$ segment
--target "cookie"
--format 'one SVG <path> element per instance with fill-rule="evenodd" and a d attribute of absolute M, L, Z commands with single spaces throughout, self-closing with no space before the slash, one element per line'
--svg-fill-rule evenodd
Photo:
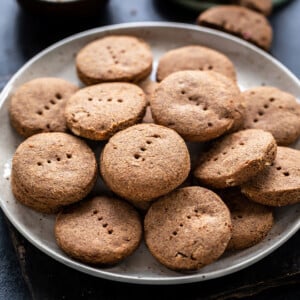
<path fill-rule="evenodd" d="M 140 243 L 142 236 L 142 227 L 139 215 L 132 206 L 125 202 L 117 199 L 104 196 L 100 196 L 89 200 L 80 202 L 64 209 L 57 217 L 55 225 L 55 235 L 58 246 L 68 255 L 80 261 L 90 264 L 107 265 L 116 264 L 133 253 Z"/>
<path fill-rule="evenodd" d="M 149 104 L 151 99 L 152 95 L 157 87 L 158 87 L 158 83 L 148 78 L 148 79 L 145 80 L 138 83 L 138 84 L 140 87 L 144 92 L 146 96 L 147 103 Z"/>
<path fill-rule="evenodd" d="M 64 115 L 64 110 L 66 102 L 71 95 L 77 91 L 78 87 L 67 81 L 62 79 L 48 77 L 50 78 L 40 78 L 34 79 L 22 85 L 16 90 L 11 99 L 9 112 L 12 125 L 20 135 L 26 137 L 43 132 L 65 132 L 67 129 L 66 123 Z"/>
<path fill-rule="evenodd" d="M 209 150 L 201 154 L 199 159 L 199 163 L 194 172 L 194 176 L 203 184 L 217 188 L 223 188 L 240 185 L 248 180 L 260 172 L 274 161 L 277 147 L 276 142 L 271 134 L 262 130 L 254 129 L 248 129 L 228 135 L 214 142 Z"/>
<path fill-rule="evenodd" d="M 196 270 L 218 259 L 224 252 L 231 237 L 231 225 L 230 214 L 227 207 L 217 195 L 211 191 L 207 189 L 199 187 L 186 187 L 175 191 L 161 198 L 153 204 L 148 211 L 144 221 L 145 241 L 152 255 L 162 264 L 171 269 L 179 271 Z"/>
<path fill-rule="evenodd" d="M 200 25 L 209 27 L 224 31 L 231 34 L 235 35 L 265 50 L 269 50 L 271 46 L 272 40 L 272 29 L 267 19 L 261 14 L 253 11 L 247 8 L 238 6 L 230 5 L 221 5 L 219 6 L 215 6 L 205 11 L 198 16 L 197 23 Z"/>
<path fill-rule="evenodd" d="M 207 141 L 219 137 L 233 128 L 241 126 L 243 115 L 243 111 L 241 94 L 236 84 L 228 78 L 214 71 L 181 71 L 171 74 L 161 82 L 152 97 L 150 102 L 153 119 L 157 123 L 171 128 L 175 130 L 185 139 L 191 141 Z"/>
<path fill-rule="evenodd" d="M 157 80 L 160 81 L 172 73 L 179 71 L 188 70 L 205 70 L 207 71 L 212 70 L 220 73 L 230 78 L 235 81 L 236 79 L 236 74 L 234 66 L 232 62 L 223 54 L 217 51 L 203 46 L 191 45 L 171 50 L 167 52 L 160 58 L 157 71 Z"/>
<path fill-rule="evenodd" d="M 259 203 L 271 206 L 284 206 L 300 202 L 300 151 L 298 150 L 285 147 L 278 147 L 275 161 L 256 176 L 242 186 L 242 192 L 250 199 Z"/>
<path fill-rule="evenodd" d="M 12 190 L 17 200 L 35 210 L 47 213 L 53 213 L 59 210 L 63 206 L 83 199 L 92 189 L 96 180 L 97 172 L 97 166 L 94 154 L 90 148 L 81 140 L 75 137 L 65 133 L 40 133 L 29 138 L 19 145 L 14 155 L 12 163 Z"/>
<path fill-rule="evenodd" d="M 152 67 L 152 55 L 149 45 L 144 41 L 133 36 L 119 35 L 114 35 L 101 38 L 90 43 L 80 50 L 76 58 L 76 63 L 77 73 L 82 82 L 89 85 L 105 82 L 118 81 L 137 82 L 147 77 L 151 73 Z"/>
<path fill-rule="evenodd" d="M 242 250 L 253 246 L 263 240 L 273 226 L 274 221 L 272 208 L 250 201 L 236 188 L 233 188 L 224 190 L 218 194 L 228 207 L 230 211 L 232 224 L 232 236 L 227 248 L 229 250 Z"/>
<path fill-rule="evenodd" d="M 232 2 L 241 6 L 243 6 L 255 11 L 256 11 L 265 15 L 268 16 L 271 14 L 272 8 L 272 0 L 234 0 Z"/>
<path fill-rule="evenodd" d="M 275 139 L 278 145 L 288 145 L 296 141 L 300 135 L 300 105 L 294 96 L 271 86 L 264 86 L 262 87 L 258 87 L 247 90 L 243 93 L 246 109 L 244 124 L 244 128 L 251 128 L 262 129 L 271 132 Z"/>
<path fill-rule="evenodd" d="M 127 199 L 133 203 L 138 202 L 147 202 L 153 199 L 168 193 L 173 190 L 183 182 L 188 176 L 190 169 L 190 159 L 188 149 L 182 138 L 173 130 L 153 124 L 140 124 L 128 128 L 114 135 L 105 146 L 101 154 L 100 163 L 101 174 L 108 187 L 114 192 L 122 197 Z"/>
<path fill-rule="evenodd" d="M 145 95 L 139 87 L 130 83 L 116 82 L 118 83 L 104 83 L 84 88 L 73 95 L 67 103 L 65 110 L 66 122 L 71 131 L 75 134 L 93 140 L 105 140 L 118 131 L 124 129 L 141 121 L 145 113 L 146 105 Z"/>

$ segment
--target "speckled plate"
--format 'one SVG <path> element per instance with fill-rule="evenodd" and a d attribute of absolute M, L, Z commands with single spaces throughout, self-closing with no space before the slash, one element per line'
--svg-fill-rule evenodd
<path fill-rule="evenodd" d="M 3 91 L 0 98 L 0 201 L 2 210 L 21 234 L 42 251 L 62 263 L 73 268 L 92 275 L 113 280 L 145 284 L 179 284 L 206 280 L 223 276 L 249 266 L 272 252 L 292 236 L 300 228 L 300 205 L 277 209 L 275 213 L 275 225 L 267 237 L 259 244 L 246 250 L 235 253 L 228 253 L 224 255 L 216 262 L 195 273 L 183 274 L 170 271 L 154 260 L 143 243 L 133 255 L 117 266 L 106 268 L 93 267 L 76 261 L 66 256 L 56 245 L 53 232 L 54 222 L 54 216 L 43 215 L 35 212 L 17 203 L 11 192 L 9 180 L 12 156 L 21 139 L 9 124 L 8 109 L 10 95 L 21 84 L 33 78 L 43 76 L 55 76 L 64 78 L 78 84 L 74 64 L 74 57 L 77 51 L 87 43 L 99 37 L 110 34 L 127 34 L 139 36 L 144 39 L 151 45 L 155 60 L 152 76 L 154 78 L 158 58 L 165 52 L 173 48 L 191 44 L 199 44 L 208 46 L 223 52 L 233 61 L 237 69 L 239 86 L 243 89 L 265 84 L 276 86 L 291 93 L 300 98 L 300 85 L 298 79 L 279 62 L 263 51 L 239 39 L 217 31 L 191 25 L 168 23 L 132 23 L 99 28 L 84 32 L 73 36 L 53 45 L 36 56 L 31 60 L 14 75 Z"/>

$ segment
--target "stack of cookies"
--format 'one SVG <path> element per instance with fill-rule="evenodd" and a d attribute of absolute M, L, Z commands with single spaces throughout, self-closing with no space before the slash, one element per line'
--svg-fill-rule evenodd
<path fill-rule="evenodd" d="M 259 243 L 271 230 L 274 220 L 272 208 L 300 202 L 300 151 L 287 147 L 300 137 L 300 107 L 294 96 L 274 87 L 259 87 L 241 92 L 238 86 L 234 64 L 224 54 L 200 45 L 190 45 L 167 52 L 159 59 L 155 82 L 147 78 L 152 70 L 152 53 L 146 42 L 133 36 L 106 36 L 87 45 L 77 53 L 76 64 L 78 76 L 87 87 L 80 88 L 65 80 L 57 78 L 38 78 L 24 84 L 15 91 L 10 104 L 11 123 L 18 133 L 27 139 L 19 145 L 13 158 L 11 184 L 14 196 L 21 203 L 41 213 L 56 213 L 55 235 L 58 246 L 69 256 L 88 264 L 109 265 L 120 262 L 136 250 L 143 238 L 149 250 L 156 259 L 168 268 L 179 271 L 196 270 L 215 261 L 226 251 L 245 249 Z M 93 192 L 99 172 L 108 192 L 101 194 Z M 195 162 L 191 157 L 191 144 L 204 145 Z M 95 156 L 94 146 L 103 145 L 100 157 Z"/>

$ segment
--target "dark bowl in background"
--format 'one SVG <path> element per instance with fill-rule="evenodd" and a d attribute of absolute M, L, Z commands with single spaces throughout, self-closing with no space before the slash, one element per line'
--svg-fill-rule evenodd
<path fill-rule="evenodd" d="M 103 6 L 107 4 L 108 0 L 17 0 L 18 3 L 26 10 L 30 12 L 35 14 L 48 16 L 69 17 L 86 17 L 95 15 L 99 13 Z"/>

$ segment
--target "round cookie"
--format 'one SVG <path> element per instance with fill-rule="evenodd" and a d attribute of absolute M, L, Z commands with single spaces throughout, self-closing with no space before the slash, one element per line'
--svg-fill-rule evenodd
<path fill-rule="evenodd" d="M 120 81 L 137 82 L 147 77 L 151 73 L 152 67 L 152 56 L 150 48 L 144 41 L 133 36 L 119 35 L 121 36 L 114 35 L 101 38 L 90 43 L 80 50 L 76 58 L 76 66 L 78 75 L 82 82 L 88 85 L 112 81 Z"/>
<path fill-rule="evenodd" d="M 63 206 L 83 199 L 92 189 L 96 180 L 97 172 L 97 166 L 94 154 L 90 148 L 81 140 L 75 137 L 65 133 L 40 133 L 29 138 L 19 145 L 14 155 L 12 163 L 12 179 L 11 183 L 13 192 L 17 200 L 35 210 L 47 213 L 52 213 L 57 211 Z"/>
<path fill-rule="evenodd" d="M 191 141 L 206 141 L 218 137 L 232 129 L 237 128 L 241 125 L 243 116 L 243 108 L 241 94 L 236 84 L 228 78 L 214 71 L 180 71 L 171 74 L 162 81 L 153 95 L 150 102 L 153 119 L 157 123 L 171 128 L 175 130 L 185 139 Z"/>
<path fill-rule="evenodd" d="M 78 203 L 64 209 L 57 217 L 55 225 L 55 235 L 58 246 L 67 254 L 76 259 L 89 264 L 96 264 L 107 265 L 116 264 L 133 253 L 140 243 L 142 236 L 142 227 L 140 218 L 137 212 L 134 208 L 124 201 L 104 196 L 100 196 L 89 200 Z"/>
<path fill-rule="evenodd" d="M 272 208 L 250 201 L 237 189 L 227 189 L 218 193 L 221 198 L 229 208 L 231 216 L 232 226 L 232 236 L 227 248 L 229 250 L 240 250 L 248 248 L 255 245 L 265 238 L 265 237 L 272 228 L 274 221 Z"/>
<path fill-rule="evenodd" d="M 203 46 L 191 45 L 171 50 L 167 52 L 160 58 L 157 71 L 157 80 L 160 81 L 172 73 L 179 71 L 188 70 L 205 70 L 207 71 L 212 70 L 222 74 L 230 78 L 235 81 L 236 79 L 236 74 L 234 66 L 232 62 L 223 54 L 217 51 Z"/>
<path fill-rule="evenodd" d="M 300 202 L 300 151 L 298 150 L 285 147 L 277 147 L 277 155 L 275 161 L 256 176 L 242 186 L 242 192 L 250 199 L 259 203 L 271 206 L 283 206 L 298 203 Z"/>
<path fill-rule="evenodd" d="M 93 140 L 105 140 L 118 131 L 140 122 L 145 114 L 146 106 L 145 93 L 137 86 L 130 83 L 114 82 L 116 83 L 104 83 L 84 88 L 80 90 L 71 97 L 67 103 L 65 110 L 66 122 L 71 131 L 75 134 Z"/>
<path fill-rule="evenodd" d="M 187 187 L 176 190 L 169 194 L 161 198 L 153 204 L 148 211 L 144 221 L 145 241 L 152 255 L 162 264 L 171 269 L 180 271 L 195 270 L 213 262 L 221 256 L 226 248 L 231 236 L 231 225 L 230 214 L 227 207 L 216 194 L 207 189 L 199 187 Z"/>
<path fill-rule="evenodd" d="M 19 134 L 25 137 L 28 137 L 34 134 L 44 132 L 65 132 L 67 129 L 66 123 L 64 115 L 64 110 L 67 99 L 78 90 L 78 87 L 67 81 L 62 79 L 48 77 L 50 78 L 40 78 L 34 79 L 22 85 L 16 90 L 11 99 L 10 108 L 10 118 L 12 124 Z"/>
<path fill-rule="evenodd" d="M 296 141 L 300 135 L 300 105 L 294 96 L 288 93 L 282 91 L 274 87 L 266 86 L 258 87 L 247 90 L 243 93 L 246 109 L 244 123 L 244 128 L 251 128 L 262 129 L 271 132 L 275 139 L 278 145 L 288 145 Z"/>
<path fill-rule="evenodd" d="M 269 133 L 262 130 L 254 129 L 250 129 L 237 132 L 226 136 L 214 142 L 209 150 L 201 154 L 199 159 L 199 163 L 194 172 L 194 176 L 203 184 L 217 188 L 223 188 L 240 185 L 240 184 L 245 182 L 260 172 L 274 161 L 276 154 L 277 145 L 272 135 Z"/>
<path fill-rule="evenodd" d="M 105 146 L 101 154 L 101 159 L 100 167 L 102 176 L 105 182 L 110 189 L 117 194 L 127 199 L 133 203 L 138 202 L 147 202 L 153 199 L 168 193 L 173 190 L 183 182 L 188 176 L 190 169 L 190 159 L 188 150 L 186 145 L 182 138 L 173 130 L 153 124 L 140 124 L 128 128 L 114 135 Z"/>
<path fill-rule="evenodd" d="M 256 11 L 265 15 L 268 16 L 271 14 L 272 8 L 272 0 L 234 0 L 231 2 L 238 4 L 238 5 L 246 7 L 252 10 Z"/>
<path fill-rule="evenodd" d="M 209 27 L 221 30 L 240 37 L 241 38 L 256 45 L 257 46 L 265 50 L 269 50 L 271 46 L 272 40 L 272 29 L 266 17 L 261 14 L 244 7 L 231 5 L 221 5 L 219 6 L 215 6 L 205 11 L 198 16 L 197 23 L 200 25 Z"/>

